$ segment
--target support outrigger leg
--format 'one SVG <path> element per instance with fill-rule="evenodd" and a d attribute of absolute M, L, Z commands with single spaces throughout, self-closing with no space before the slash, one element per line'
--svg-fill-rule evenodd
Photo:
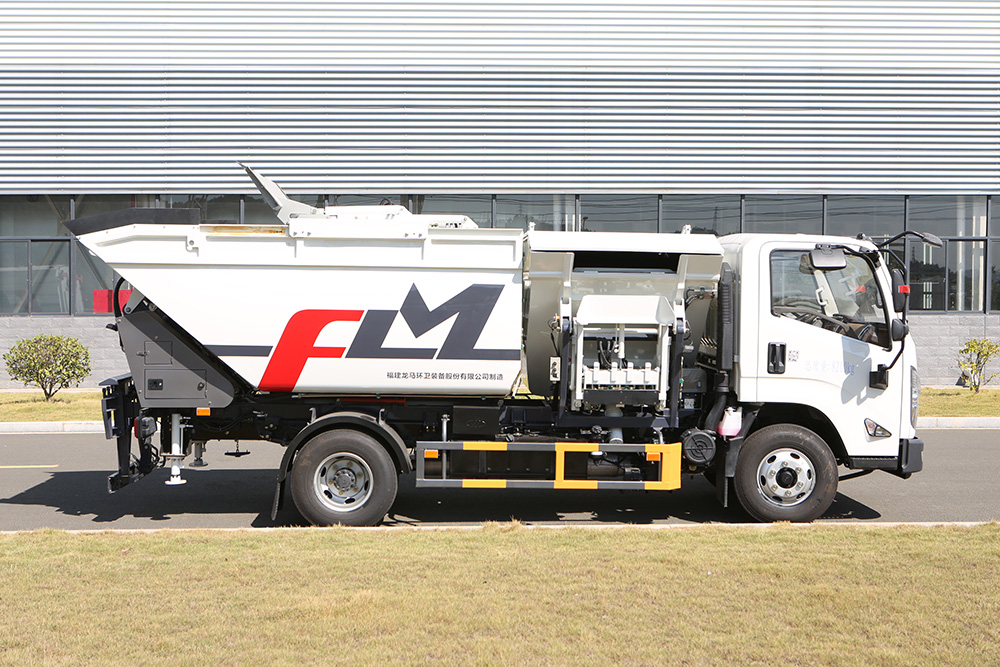
<path fill-rule="evenodd" d="M 103 393 L 102 402 L 103 417 L 106 439 L 116 438 L 118 472 L 108 478 L 108 492 L 113 493 L 131 482 L 133 475 L 138 472 L 133 466 L 131 452 L 132 429 L 135 419 L 138 415 L 138 405 L 134 395 L 134 388 L 130 375 L 122 375 L 104 380 L 101 384 Z"/>
<path fill-rule="evenodd" d="M 152 436 L 156 431 L 156 420 L 151 417 L 140 417 L 138 402 L 130 374 L 107 379 L 101 383 L 103 390 L 102 405 L 106 439 L 116 439 L 118 472 L 108 477 L 108 492 L 112 493 L 143 477 L 159 465 L 159 457 L 156 449 L 152 443 Z M 132 455 L 131 446 L 133 430 L 139 439 L 140 456 L 137 462 Z"/>

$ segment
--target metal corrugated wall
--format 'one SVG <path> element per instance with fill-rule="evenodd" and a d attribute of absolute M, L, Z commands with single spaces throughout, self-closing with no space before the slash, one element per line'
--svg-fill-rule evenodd
<path fill-rule="evenodd" d="M 825 192 L 986 193 L 1000 191 L 1000 2 L 865 2 L 591 3 L 73 2 L 30 1 L 0 3 L 0 193 L 129 193 L 248 192 L 253 189 L 235 163 L 246 160 L 291 190 L 307 192 L 606 192 Z"/>

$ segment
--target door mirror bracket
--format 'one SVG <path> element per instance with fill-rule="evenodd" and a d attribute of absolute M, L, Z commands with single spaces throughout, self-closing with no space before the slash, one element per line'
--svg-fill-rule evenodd
<path fill-rule="evenodd" d="M 889 367 L 883 364 L 879 364 L 877 370 L 869 372 L 869 387 L 876 389 L 883 390 L 887 389 L 889 382 Z"/>

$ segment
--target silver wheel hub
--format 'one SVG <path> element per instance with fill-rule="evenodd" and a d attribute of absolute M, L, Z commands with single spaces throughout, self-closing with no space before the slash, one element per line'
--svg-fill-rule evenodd
<path fill-rule="evenodd" d="M 350 468 L 344 468 L 337 471 L 333 478 L 334 485 L 339 491 L 344 492 L 356 487 L 357 476 Z"/>
<path fill-rule="evenodd" d="M 758 468 L 757 481 L 758 490 L 764 499 L 775 506 L 786 507 L 797 505 L 808 499 L 815 487 L 816 476 L 813 464 L 801 451 L 790 448 L 782 448 L 773 451 L 764 457 Z"/>
<path fill-rule="evenodd" d="M 346 452 L 339 452 L 328 457 L 317 467 L 314 477 L 314 489 L 321 502 L 327 507 L 338 512 L 354 511 L 363 505 L 371 497 L 373 478 L 371 470 L 364 460 L 354 454 Z"/>

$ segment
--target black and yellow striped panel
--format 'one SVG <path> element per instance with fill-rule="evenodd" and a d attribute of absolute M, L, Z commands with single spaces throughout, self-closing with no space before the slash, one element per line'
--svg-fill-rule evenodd
<path fill-rule="evenodd" d="M 680 488 L 681 443 L 653 444 L 618 444 L 573 442 L 529 443 L 514 443 L 503 441 L 450 441 L 446 442 L 418 442 L 418 457 L 437 460 L 441 450 L 498 452 L 507 451 L 551 451 L 556 453 L 555 480 L 463 479 L 422 479 L 417 481 L 424 485 L 485 489 L 540 488 L 597 490 L 602 489 L 616 489 L 671 490 Z M 659 480 L 628 481 L 614 480 L 577 480 L 565 478 L 565 455 L 570 452 L 639 453 L 645 454 L 648 461 L 659 462 L 660 476 Z"/>

